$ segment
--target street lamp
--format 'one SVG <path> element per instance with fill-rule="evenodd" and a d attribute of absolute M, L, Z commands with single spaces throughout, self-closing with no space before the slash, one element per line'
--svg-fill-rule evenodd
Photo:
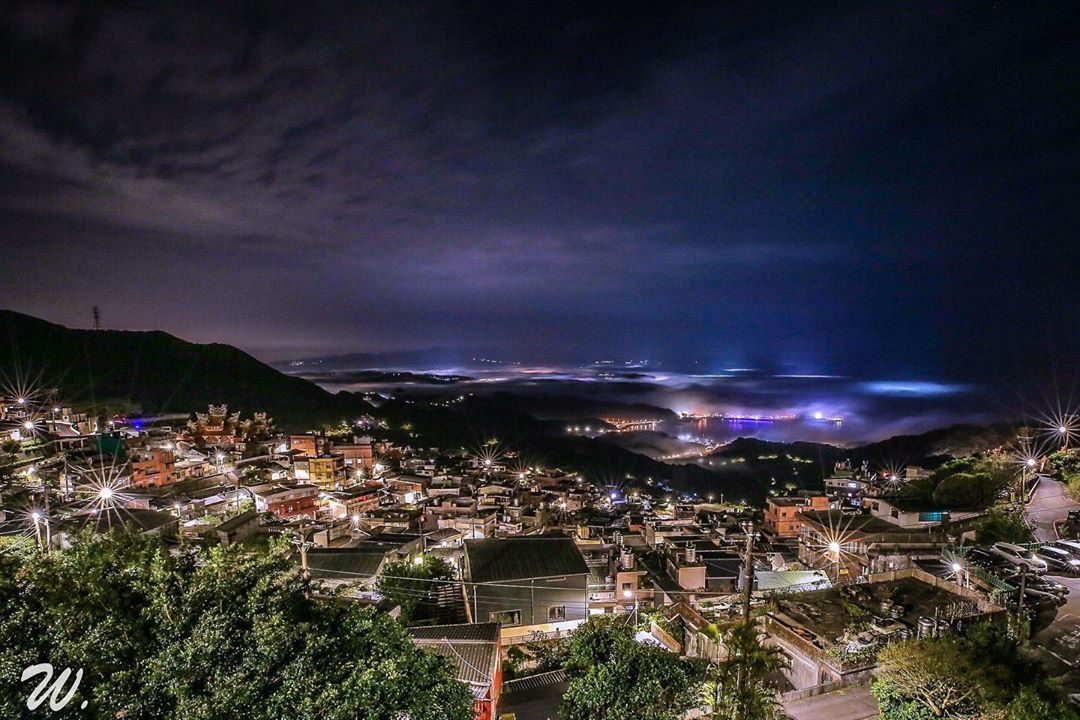
<path fill-rule="evenodd" d="M 633 599 L 633 607 L 632 624 L 636 627 L 638 614 L 638 604 L 639 602 L 636 593 L 629 589 L 623 591 L 623 598 L 627 600 Z"/>
<path fill-rule="evenodd" d="M 839 583 L 840 577 L 840 567 L 841 545 L 838 541 L 834 540 L 829 542 L 828 549 L 834 560 L 835 568 L 836 582 Z"/>
<path fill-rule="evenodd" d="M 35 511 L 30 514 L 34 524 L 36 538 L 39 549 L 42 549 L 42 540 L 40 522 L 41 524 L 42 517 L 40 513 Z"/>

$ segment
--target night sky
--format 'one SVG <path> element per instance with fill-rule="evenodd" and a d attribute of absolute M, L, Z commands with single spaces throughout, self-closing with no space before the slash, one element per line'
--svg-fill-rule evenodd
<path fill-rule="evenodd" d="M 231 342 L 269 360 L 323 353 L 447 348 L 517 359 L 632 357 L 884 376 L 985 373 L 987 366 L 1069 364 L 1080 350 L 1080 210 L 1080 3 L 620 3 L 593 11 L 570 4 L 396 2 L 4 4 L 0 27 L 0 306 L 85 328 L 96 303 L 108 328 L 163 329 L 192 340 Z"/>

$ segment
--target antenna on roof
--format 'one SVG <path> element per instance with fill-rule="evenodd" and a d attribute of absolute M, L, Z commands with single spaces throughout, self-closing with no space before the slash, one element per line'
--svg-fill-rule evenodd
<path fill-rule="evenodd" d="M 92 308 L 93 326 L 93 330 L 101 330 L 101 316 L 99 307 L 95 304 Z"/>

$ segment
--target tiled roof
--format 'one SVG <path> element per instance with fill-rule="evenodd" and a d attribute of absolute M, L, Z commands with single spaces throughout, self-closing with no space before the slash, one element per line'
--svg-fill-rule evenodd
<path fill-rule="evenodd" d="M 565 537 L 521 537 L 517 538 L 474 540 L 465 540 L 465 551 L 471 582 L 497 582 L 526 579 L 589 574 L 589 569 L 572 539 Z"/>

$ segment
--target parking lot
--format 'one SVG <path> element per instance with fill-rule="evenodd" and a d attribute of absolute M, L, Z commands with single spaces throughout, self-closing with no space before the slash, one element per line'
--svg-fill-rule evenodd
<path fill-rule="evenodd" d="M 1074 577 L 1050 576 L 1070 589 L 1066 604 L 1057 609 L 1056 613 L 1046 610 L 1037 617 L 1035 625 L 1036 632 L 1031 641 L 1040 659 L 1052 676 L 1069 675 L 1076 682 L 1080 682 L 1080 605 L 1080 578 Z"/>

